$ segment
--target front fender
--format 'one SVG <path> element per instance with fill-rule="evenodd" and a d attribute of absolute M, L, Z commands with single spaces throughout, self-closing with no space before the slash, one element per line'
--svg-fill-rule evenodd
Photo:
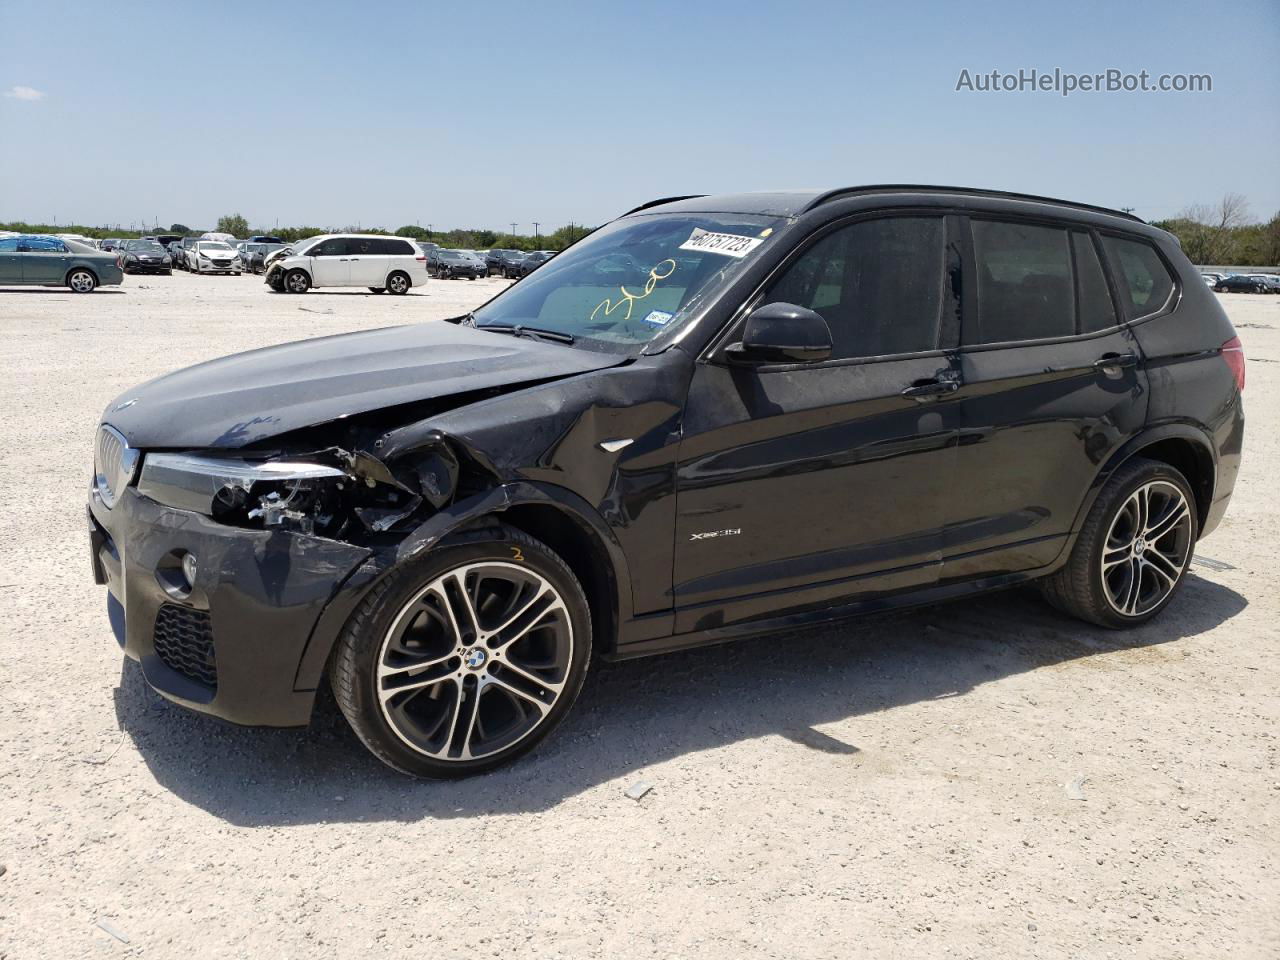
<path fill-rule="evenodd" d="M 589 530 L 608 556 L 611 594 L 614 605 L 614 623 L 622 623 L 632 617 L 630 578 L 625 555 L 615 535 L 601 517 L 584 499 L 564 488 L 538 482 L 518 481 L 490 489 L 442 508 L 409 533 L 398 545 L 375 553 L 347 577 L 339 587 L 319 618 L 300 660 L 294 683 L 296 691 L 313 691 L 319 687 L 330 652 L 343 627 L 361 601 L 390 572 L 418 558 L 453 534 L 475 526 L 481 520 L 500 517 L 503 512 L 519 505 L 541 505 L 556 508 Z"/>

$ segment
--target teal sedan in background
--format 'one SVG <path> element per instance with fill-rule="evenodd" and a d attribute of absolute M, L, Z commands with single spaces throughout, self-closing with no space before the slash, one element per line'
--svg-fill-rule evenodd
<path fill-rule="evenodd" d="M 0 238 L 0 286 L 21 284 L 26 285 L 65 286 L 77 293 L 89 293 L 101 285 L 120 285 L 124 276 L 118 256 L 72 241 L 46 235 L 19 235 Z"/>

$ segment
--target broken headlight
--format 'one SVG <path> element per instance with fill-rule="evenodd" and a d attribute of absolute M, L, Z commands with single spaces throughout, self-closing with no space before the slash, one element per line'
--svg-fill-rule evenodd
<path fill-rule="evenodd" d="M 382 530 L 412 512 L 421 500 L 402 487 L 388 474 L 386 482 L 360 477 L 352 469 L 304 460 L 249 461 L 184 454 L 157 453 L 146 455 L 138 483 L 138 493 L 166 506 L 197 512 L 231 525 L 285 530 L 336 537 L 354 516 L 372 531 Z"/>

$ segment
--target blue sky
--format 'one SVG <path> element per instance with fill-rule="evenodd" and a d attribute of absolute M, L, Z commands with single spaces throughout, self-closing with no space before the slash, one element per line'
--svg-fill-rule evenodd
<path fill-rule="evenodd" d="M 1150 220 L 1234 191 L 1244 194 L 1259 219 L 1280 211 L 1280 3 L 1246 3 L 775 3 L 652 0 L 646 3 L 408 2 L 210 3 L 0 2 L 0 220 L 104 223 L 154 219 L 208 227 L 220 214 L 241 211 L 253 224 L 478 226 L 500 229 L 601 222 L 647 199 L 674 194 L 891 182 L 959 184 L 1047 194 L 1111 206 L 1130 206 Z M 1212 93 L 973 93 L 954 90 L 960 73 L 1056 68 L 1081 74 L 1106 70 L 1211 74 Z"/>

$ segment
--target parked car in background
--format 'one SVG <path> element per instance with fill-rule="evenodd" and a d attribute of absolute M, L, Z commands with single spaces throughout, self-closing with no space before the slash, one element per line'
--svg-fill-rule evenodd
<path fill-rule="evenodd" d="M 0 285 L 17 285 L 67 286 L 74 293 L 88 293 L 103 285 L 119 285 L 124 277 L 117 253 L 100 251 L 91 246 L 55 236 L 20 234 L 0 239 Z"/>
<path fill-rule="evenodd" d="M 1212 288 L 1217 292 L 1257 293 L 1259 294 L 1267 292 L 1265 283 L 1255 278 L 1243 275 L 1232 275 L 1221 280 Z"/>
<path fill-rule="evenodd" d="M 365 287 L 376 293 L 406 294 L 412 287 L 427 283 L 426 256 L 410 239 L 378 235 L 340 234 L 320 236 L 307 241 L 305 245 L 273 261 L 266 271 L 265 282 L 278 292 L 301 294 L 312 288 L 333 287 Z"/>
<path fill-rule="evenodd" d="M 171 243 L 183 239 L 181 234 L 165 233 L 143 238 L 141 239 L 150 239 L 154 240 L 162 245 L 167 249 Z"/>
<path fill-rule="evenodd" d="M 104 238 L 99 245 L 99 249 L 106 251 L 113 251 L 122 246 L 125 240 L 121 238 Z"/>
<path fill-rule="evenodd" d="M 503 252 L 497 259 L 497 271 L 503 278 L 514 279 L 520 276 L 520 270 L 526 256 L 522 251 L 511 250 Z"/>
<path fill-rule="evenodd" d="M 518 268 L 517 277 L 525 277 L 535 269 L 555 256 L 555 251 L 543 250 L 530 252 L 520 263 Z"/>
<path fill-rule="evenodd" d="M 488 275 L 485 262 L 469 251 L 445 249 L 438 251 L 435 275 L 446 279 L 465 278 L 474 280 Z"/>
<path fill-rule="evenodd" d="M 1201 274 L 1203 277 L 1210 278 L 1215 282 L 1225 278 L 1228 274 L 1218 272 L 1206 271 L 1202 271 Z"/>
<path fill-rule="evenodd" d="M 1209 274 L 1201 274 L 1202 278 L 1208 286 L 1213 287 L 1221 278 L 1220 276 Z"/>
<path fill-rule="evenodd" d="M 492 248 L 485 255 L 485 259 L 486 265 L 490 274 L 501 273 L 501 259 L 504 255 L 513 254 L 518 254 L 521 252 L 512 249 L 504 248 Z"/>
<path fill-rule="evenodd" d="M 285 241 L 278 237 L 269 235 L 255 235 L 248 237 L 248 242 L 283 245 Z"/>
<path fill-rule="evenodd" d="M 243 263 L 234 247 L 224 241 L 208 240 L 199 240 L 187 251 L 188 269 L 197 273 L 220 273 L 238 275 L 243 271 Z"/>
<path fill-rule="evenodd" d="M 124 273 L 142 273 L 171 274 L 172 259 L 165 247 L 153 240 L 125 240 L 119 251 L 122 267 Z"/>
<path fill-rule="evenodd" d="M 184 237 L 179 242 L 179 256 L 174 260 L 182 269 L 191 270 L 191 255 L 196 243 L 200 242 L 199 238 L 191 237 Z"/>
<path fill-rule="evenodd" d="M 246 271 L 256 274 L 264 273 L 268 256 L 273 253 L 287 248 L 287 244 L 280 242 L 250 242 L 245 245 L 246 250 L 244 264 Z"/>
<path fill-rule="evenodd" d="M 658 200 L 610 223 L 456 322 L 417 323 L 284 344 L 197 365 L 125 391 L 104 411 L 89 494 L 91 560 L 119 644 L 149 685 L 172 702 L 240 724 L 305 725 L 326 682 L 361 741 L 386 764 L 415 776 L 460 777 L 489 770 L 532 750 L 570 712 L 594 656 L 628 659 L 1033 583 L 1053 607 L 1107 630 L 1140 629 L 1177 599 L 1198 542 L 1223 520 L 1241 464 L 1246 358 L 1229 320 L 1171 234 L 1115 210 L 1014 194 L 935 187 L 864 188 Z M 1206 601 L 1198 590 L 1165 627 L 1101 644 L 1112 650 L 1186 633 L 1186 618 Z M 197 748 L 206 728 L 181 724 Z"/>
<path fill-rule="evenodd" d="M 1264 284 L 1266 293 L 1275 294 L 1280 294 L 1280 276 L 1273 274 L 1254 274 L 1254 278 L 1259 280 Z"/>
<path fill-rule="evenodd" d="M 99 249 L 97 242 L 93 239 L 82 235 L 71 233 L 61 233 L 55 235 L 60 239 L 75 242 L 93 249 Z"/>

